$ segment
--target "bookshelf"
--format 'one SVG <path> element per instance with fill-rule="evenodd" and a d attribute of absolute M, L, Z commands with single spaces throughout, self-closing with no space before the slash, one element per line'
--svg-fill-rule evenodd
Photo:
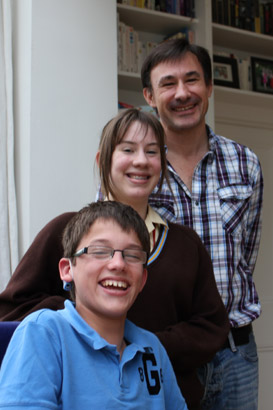
<path fill-rule="evenodd" d="M 215 23 L 212 23 L 213 42 L 214 46 L 218 46 L 227 48 L 232 49 L 243 50 L 251 54 L 268 56 L 269 58 L 272 56 L 273 44 L 273 36 L 262 34 L 255 33 L 250 31 L 240 29 Z"/>
<path fill-rule="evenodd" d="M 265 35 L 212 22 L 211 0 L 195 0 L 195 6 L 196 18 L 191 18 L 158 11 L 150 10 L 122 4 L 117 4 L 117 9 L 120 21 L 132 26 L 135 30 L 139 31 L 142 37 L 154 41 L 162 41 L 166 36 L 171 35 L 185 27 L 194 30 L 195 34 L 195 42 L 207 48 L 212 57 L 214 51 L 222 50 L 247 55 L 256 56 L 264 58 L 272 59 L 273 41 L 273 36 Z M 214 105 L 221 101 L 236 99 L 236 103 L 247 105 L 271 106 L 273 110 L 273 95 L 263 94 L 251 91 L 215 86 L 214 96 L 212 99 L 208 116 L 210 125 L 214 126 L 215 118 Z M 142 89 L 139 73 L 132 73 L 123 71 L 119 71 L 118 76 L 118 82 L 119 100 L 134 105 L 145 104 L 145 100 L 142 96 Z"/>
<path fill-rule="evenodd" d="M 199 21 L 196 19 L 192 19 L 188 17 L 173 15 L 175 14 L 166 13 L 137 7 L 129 6 L 122 4 L 117 4 L 117 11 L 120 16 L 120 20 L 125 22 L 129 25 L 133 26 L 135 30 L 152 33 L 157 33 L 163 36 L 169 35 L 169 34 L 180 30 L 181 26 L 186 27 L 190 27 L 193 23 L 197 23 Z"/>

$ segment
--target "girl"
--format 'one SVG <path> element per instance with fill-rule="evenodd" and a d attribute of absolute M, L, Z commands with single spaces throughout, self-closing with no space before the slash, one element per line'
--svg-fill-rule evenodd
<path fill-rule="evenodd" d="M 223 345 L 227 337 L 229 326 L 224 306 L 216 287 L 210 258 L 198 236 L 192 229 L 165 221 L 148 205 L 148 199 L 155 186 L 160 190 L 167 173 L 163 128 L 155 116 L 135 109 L 129 109 L 108 122 L 102 132 L 99 148 L 96 158 L 101 181 L 101 191 L 105 199 L 120 201 L 134 208 L 145 221 L 149 232 L 152 251 L 148 263 L 148 279 L 146 285 L 128 314 L 128 318 L 140 326 L 156 333 L 166 349 L 172 362 L 179 385 L 190 409 L 199 408 L 202 391 L 195 369 L 210 360 Z"/>

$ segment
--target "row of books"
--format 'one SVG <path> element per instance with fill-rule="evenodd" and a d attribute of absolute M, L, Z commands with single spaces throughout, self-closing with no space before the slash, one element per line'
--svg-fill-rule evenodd
<path fill-rule="evenodd" d="M 140 73 L 142 65 L 146 57 L 158 43 L 154 41 L 141 41 L 139 33 L 130 26 L 120 21 L 118 16 L 118 70 L 121 71 L 136 73 Z M 180 32 L 176 33 L 167 39 L 183 38 L 187 38 L 192 44 L 194 41 L 194 31 L 187 28 L 182 28 Z"/>
<path fill-rule="evenodd" d="M 151 41 L 141 41 L 139 38 L 139 33 L 133 29 L 133 27 L 129 26 L 122 22 L 118 22 L 118 71 L 122 71 L 136 73 L 140 73 L 143 62 L 147 55 L 158 43 Z"/>
<path fill-rule="evenodd" d="M 212 0 L 212 16 L 213 22 L 255 32 L 269 35 L 273 35 L 273 1 L 263 0 Z"/>
<path fill-rule="evenodd" d="M 145 8 L 158 11 L 194 18 L 195 16 L 195 0 L 117 0 L 118 3 L 132 6 L 137 7 Z"/>

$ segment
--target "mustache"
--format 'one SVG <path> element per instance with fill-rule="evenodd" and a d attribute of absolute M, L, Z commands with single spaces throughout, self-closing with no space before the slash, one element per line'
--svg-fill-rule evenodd
<path fill-rule="evenodd" d="M 179 99 L 181 98 L 171 101 L 170 104 L 170 108 L 173 109 L 179 108 L 183 107 L 197 104 L 200 101 L 198 100 L 200 99 L 191 97 L 185 100 Z"/>

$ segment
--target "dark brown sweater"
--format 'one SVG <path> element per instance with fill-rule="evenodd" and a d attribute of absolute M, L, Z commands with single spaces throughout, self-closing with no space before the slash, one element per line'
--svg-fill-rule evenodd
<path fill-rule="evenodd" d="M 167 351 L 173 365 L 179 385 L 190 409 L 198 409 L 203 390 L 196 374 L 196 368 L 212 359 L 214 355 L 223 345 L 227 337 L 229 326 L 227 314 L 216 287 L 210 258 L 198 235 L 191 228 L 169 223 L 169 228 L 164 245 L 159 253 L 148 267 L 148 279 L 146 285 L 128 314 L 128 318 L 138 325 L 144 328 L 156 333 Z M 73 212 L 60 215 L 47 224 L 37 236 L 17 267 L 5 290 L 0 296 L 0 320 L 5 321 L 22 320 L 25 316 L 34 311 L 43 308 L 60 309 L 68 295 L 63 289 L 58 270 L 58 262 L 62 256 L 61 235 L 66 224 L 74 214 Z M 151 256 L 158 251 L 157 245 Z"/>

